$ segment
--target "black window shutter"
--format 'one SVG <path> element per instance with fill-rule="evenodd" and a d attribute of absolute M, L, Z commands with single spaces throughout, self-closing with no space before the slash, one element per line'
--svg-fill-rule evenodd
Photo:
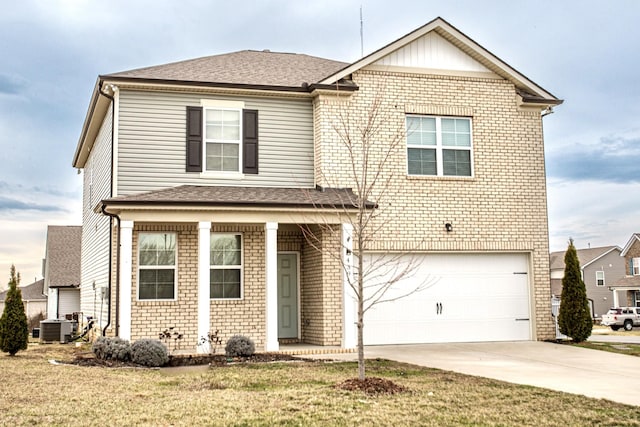
<path fill-rule="evenodd" d="M 258 174 L 258 110 L 248 110 L 244 109 L 243 114 L 243 173 L 248 174 Z"/>
<path fill-rule="evenodd" d="M 202 157 L 203 149 L 202 145 L 203 141 L 203 127 L 202 123 L 203 113 L 203 109 L 200 107 L 187 106 L 186 147 L 186 172 L 202 172 Z"/>

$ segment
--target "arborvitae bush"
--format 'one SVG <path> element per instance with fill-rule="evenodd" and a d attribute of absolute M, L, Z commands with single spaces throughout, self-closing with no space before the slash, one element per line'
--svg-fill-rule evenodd
<path fill-rule="evenodd" d="M 16 273 L 15 266 L 11 265 L 10 274 L 9 289 L 6 295 L 4 310 L 0 319 L 0 350 L 9 353 L 12 357 L 20 350 L 26 350 L 28 345 L 28 321 L 25 312 L 20 289 L 18 287 L 20 279 L 20 275 Z"/>
<path fill-rule="evenodd" d="M 131 345 L 129 342 L 118 337 L 98 337 L 92 346 L 92 350 L 95 356 L 99 359 L 105 360 L 128 361 L 131 359 Z"/>
<path fill-rule="evenodd" d="M 571 240 L 564 257 L 565 267 L 564 276 L 562 280 L 562 284 L 561 303 L 558 317 L 558 321 L 560 332 L 572 338 L 573 342 L 581 342 L 586 340 L 591 334 L 593 325 L 586 293 L 586 288 L 581 276 L 580 266 L 576 250 L 573 244 L 573 240 Z"/>
<path fill-rule="evenodd" d="M 161 342 L 157 340 L 147 339 L 142 339 L 134 342 L 131 346 L 131 359 L 134 363 L 149 367 L 160 367 L 164 365 L 169 361 L 169 357 L 167 347 Z"/>
<path fill-rule="evenodd" d="M 233 335 L 227 342 L 225 348 L 225 352 L 227 356 L 232 357 L 243 357 L 252 356 L 255 352 L 255 346 L 254 342 L 250 339 L 244 336 L 238 335 Z"/>

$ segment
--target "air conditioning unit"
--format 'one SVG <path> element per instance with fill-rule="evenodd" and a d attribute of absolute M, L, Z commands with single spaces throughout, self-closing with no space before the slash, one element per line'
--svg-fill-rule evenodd
<path fill-rule="evenodd" d="M 73 329 L 74 322 L 60 319 L 51 319 L 47 320 L 40 321 L 40 341 L 44 343 L 50 343 L 54 342 L 67 343 L 70 341 Z"/>

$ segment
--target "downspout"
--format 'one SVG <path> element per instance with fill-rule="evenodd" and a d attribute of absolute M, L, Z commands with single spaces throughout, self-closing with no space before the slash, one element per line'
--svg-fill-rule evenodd
<path fill-rule="evenodd" d="M 110 217 L 109 229 L 110 229 L 108 269 L 108 297 L 107 322 L 105 326 L 102 330 L 102 335 L 106 337 L 106 330 L 111 324 L 111 306 L 112 284 L 113 277 L 112 272 L 113 246 L 113 218 L 116 218 L 118 225 L 118 231 L 116 245 L 116 312 L 115 316 L 118 320 L 119 312 L 119 288 L 120 252 L 119 248 L 120 240 L 120 219 L 117 215 L 108 213 L 104 205 L 101 208 L 103 214 Z M 111 101 L 112 112 L 111 123 L 111 141 L 110 186 L 110 198 L 113 197 L 114 160 L 115 154 L 114 138 L 115 128 L 115 98 L 104 91 L 102 85 L 100 85 L 99 94 L 105 97 Z M 116 319 L 116 326 L 115 335 L 118 336 L 118 323 Z"/>

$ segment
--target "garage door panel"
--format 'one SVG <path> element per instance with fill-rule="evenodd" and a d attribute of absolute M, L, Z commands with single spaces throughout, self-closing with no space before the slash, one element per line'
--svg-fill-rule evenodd
<path fill-rule="evenodd" d="M 376 305 L 365 314 L 365 343 L 371 344 L 490 341 L 527 340 L 531 338 L 529 314 L 529 281 L 526 254 L 432 254 L 406 258 L 420 261 L 414 275 L 400 281 L 389 290 L 387 296 L 394 298 L 414 288 L 427 277 L 431 284 L 424 289 L 399 300 Z"/>

